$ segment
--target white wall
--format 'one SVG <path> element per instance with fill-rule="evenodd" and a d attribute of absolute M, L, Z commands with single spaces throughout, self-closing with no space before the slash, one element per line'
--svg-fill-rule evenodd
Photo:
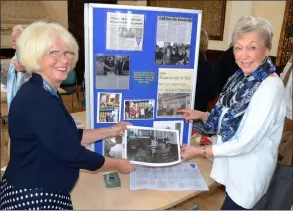
<path fill-rule="evenodd" d="M 209 44 L 209 49 L 216 50 L 226 50 L 229 45 L 233 26 L 239 17 L 244 16 L 250 16 L 248 15 L 259 16 L 265 18 L 272 23 L 273 30 L 274 36 L 273 41 L 273 45 L 271 53 L 272 56 L 276 56 L 278 47 L 279 39 L 281 31 L 286 1 L 231 1 L 228 0 L 226 6 L 225 22 L 224 31 L 223 41 L 215 41 L 211 40 Z M 64 1 L 39 1 L 42 5 L 45 11 L 39 11 L 41 16 L 45 13 L 49 15 L 51 19 L 61 24 L 67 28 L 68 26 L 68 22 L 67 1 L 63 0 Z M 146 0 L 118 0 L 118 4 L 123 5 L 129 5 L 146 6 L 147 2 Z M 10 36 L 6 35 L 3 37 L 1 33 L 1 47 L 10 47 Z M 1 25 L 3 20 L 2 16 L 3 14 L 1 10 Z M 1 9 L 2 10 L 6 9 L 3 6 Z"/>
<path fill-rule="evenodd" d="M 231 40 L 231 35 L 233 26 L 239 17 L 243 16 L 248 16 L 250 15 L 267 19 L 272 25 L 274 35 L 273 39 L 273 43 L 271 53 L 272 56 L 276 56 L 277 54 L 279 40 L 282 26 L 285 7 L 286 1 L 227 1 L 226 10 L 225 26 L 224 35 L 223 41 L 210 41 L 209 45 L 209 49 L 216 50 L 226 50 L 228 47 Z"/>
<path fill-rule="evenodd" d="M 212 50 L 223 50 L 223 51 L 227 49 L 230 43 L 233 26 L 238 19 L 242 16 L 251 16 L 249 15 L 255 16 L 262 17 L 266 19 L 271 22 L 273 30 L 274 35 L 273 40 L 273 44 L 271 52 L 272 57 L 277 55 L 278 45 L 281 31 L 286 1 L 254 1 L 234 1 L 227 0 L 226 9 L 224 31 L 223 41 L 216 41 L 210 40 L 208 48 Z M 118 0 L 118 4 L 129 5 L 133 5 L 146 6 L 146 1 L 142 0 L 130 1 Z"/>

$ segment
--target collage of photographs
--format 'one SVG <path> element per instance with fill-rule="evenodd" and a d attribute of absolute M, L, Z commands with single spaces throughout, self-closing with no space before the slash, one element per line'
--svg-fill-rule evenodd
<path fill-rule="evenodd" d="M 108 12 L 107 16 L 106 47 L 107 50 L 121 51 L 122 52 L 107 54 L 99 53 L 95 55 L 95 87 L 98 91 L 97 102 L 97 123 L 116 123 L 120 121 L 130 121 L 134 126 L 136 121 L 152 121 L 152 127 L 144 127 L 132 126 L 128 128 L 125 138 L 119 137 L 115 137 L 103 140 L 103 147 L 104 155 L 114 158 L 126 158 L 142 165 L 154 166 L 169 165 L 180 161 L 180 153 L 179 149 L 183 139 L 184 122 L 177 119 L 181 117 L 175 110 L 185 108 L 191 107 L 191 94 L 193 90 L 192 78 L 193 70 L 187 70 L 185 66 L 189 64 L 190 48 L 192 25 L 192 19 L 158 16 L 157 21 L 156 41 L 154 44 L 154 64 L 158 66 L 158 70 L 154 73 L 158 75 L 156 99 L 140 99 L 139 96 L 129 98 L 122 96 L 125 92 L 131 92 L 132 90 L 130 83 L 133 80 L 131 72 L 132 60 L 130 55 L 124 53 L 128 51 L 143 51 L 144 23 L 144 15 L 138 14 L 130 14 L 132 17 L 121 17 L 115 13 Z M 171 35 L 181 30 L 180 36 Z M 171 64 L 175 68 L 170 68 Z M 182 65 L 184 69 L 180 68 Z"/>

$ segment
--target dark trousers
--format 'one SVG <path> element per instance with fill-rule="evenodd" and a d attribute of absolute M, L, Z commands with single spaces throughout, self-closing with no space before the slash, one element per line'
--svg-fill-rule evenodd
<path fill-rule="evenodd" d="M 289 210 L 293 204 L 293 167 L 283 166 L 277 165 L 275 171 L 271 180 L 270 185 L 266 193 L 255 206 L 254 209 L 257 210 Z"/>
<path fill-rule="evenodd" d="M 235 203 L 229 196 L 226 192 L 226 197 L 223 204 L 221 208 L 221 210 L 248 210 L 244 208 Z"/>

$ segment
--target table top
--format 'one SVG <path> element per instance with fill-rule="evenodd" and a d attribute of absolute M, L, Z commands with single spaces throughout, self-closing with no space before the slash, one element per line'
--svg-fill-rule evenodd
<path fill-rule="evenodd" d="M 145 190 L 130 190 L 130 179 L 129 175 L 120 174 L 121 187 L 115 188 L 105 188 L 105 186 L 102 172 L 91 172 L 82 170 L 80 173 L 79 179 L 71 194 L 74 209 L 80 210 L 84 210 L 88 209 L 93 210 L 151 210 L 160 209 L 160 210 L 169 208 L 203 192 L 204 191 L 167 191 Z M 202 175 L 206 182 L 208 187 L 211 188 L 216 184 L 214 180 L 210 178 L 210 174 L 212 165 L 212 162 L 206 159 L 197 158 L 190 161 L 197 163 Z"/>
<path fill-rule="evenodd" d="M 167 209 L 188 199 L 204 191 L 167 191 L 145 190 L 130 190 L 130 179 L 129 175 L 120 174 L 121 183 L 121 187 L 117 188 L 106 188 L 104 183 L 103 172 L 92 172 L 81 169 L 78 181 L 71 194 L 74 209 L 81 210 L 81 209 L 102 210 L 142 210 Z M 212 162 L 207 159 L 196 158 L 189 161 L 189 162 L 197 164 L 206 183 L 209 188 L 213 187 L 216 183 L 210 176 L 212 166 Z M 85 113 L 87 112 L 79 112 L 77 113 L 72 113 L 73 116 L 83 122 L 86 122 Z"/>
<path fill-rule="evenodd" d="M 0 93 L 1 95 L 1 100 L 0 98 L 1 103 L 8 101 L 7 100 L 7 92 L 2 92 Z"/>

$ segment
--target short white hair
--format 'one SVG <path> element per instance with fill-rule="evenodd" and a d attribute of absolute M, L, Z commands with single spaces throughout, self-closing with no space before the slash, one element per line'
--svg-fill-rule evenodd
<path fill-rule="evenodd" d="M 267 49 L 271 50 L 272 46 L 272 41 L 273 35 L 272 28 L 270 22 L 265 19 L 259 17 L 245 16 L 239 19 L 236 23 L 233 30 L 232 35 L 232 44 L 234 45 L 238 37 L 244 34 L 252 32 L 256 32 L 263 38 L 265 45 Z"/>
<path fill-rule="evenodd" d="M 21 34 L 17 42 L 17 47 L 19 54 L 19 59 L 20 63 L 24 66 L 27 72 L 41 72 L 41 61 L 42 57 L 46 54 L 51 46 L 55 43 L 57 35 L 61 35 L 60 36 L 69 49 L 68 50 L 72 51 L 76 54 L 73 60 L 71 69 L 74 68 L 78 59 L 78 52 L 79 50 L 78 45 L 74 37 L 64 27 L 57 23 L 39 21 L 33 23 L 26 28 Z"/>
<path fill-rule="evenodd" d="M 19 30 L 21 32 L 28 26 L 26 25 L 16 25 L 12 28 L 12 32 Z"/>

